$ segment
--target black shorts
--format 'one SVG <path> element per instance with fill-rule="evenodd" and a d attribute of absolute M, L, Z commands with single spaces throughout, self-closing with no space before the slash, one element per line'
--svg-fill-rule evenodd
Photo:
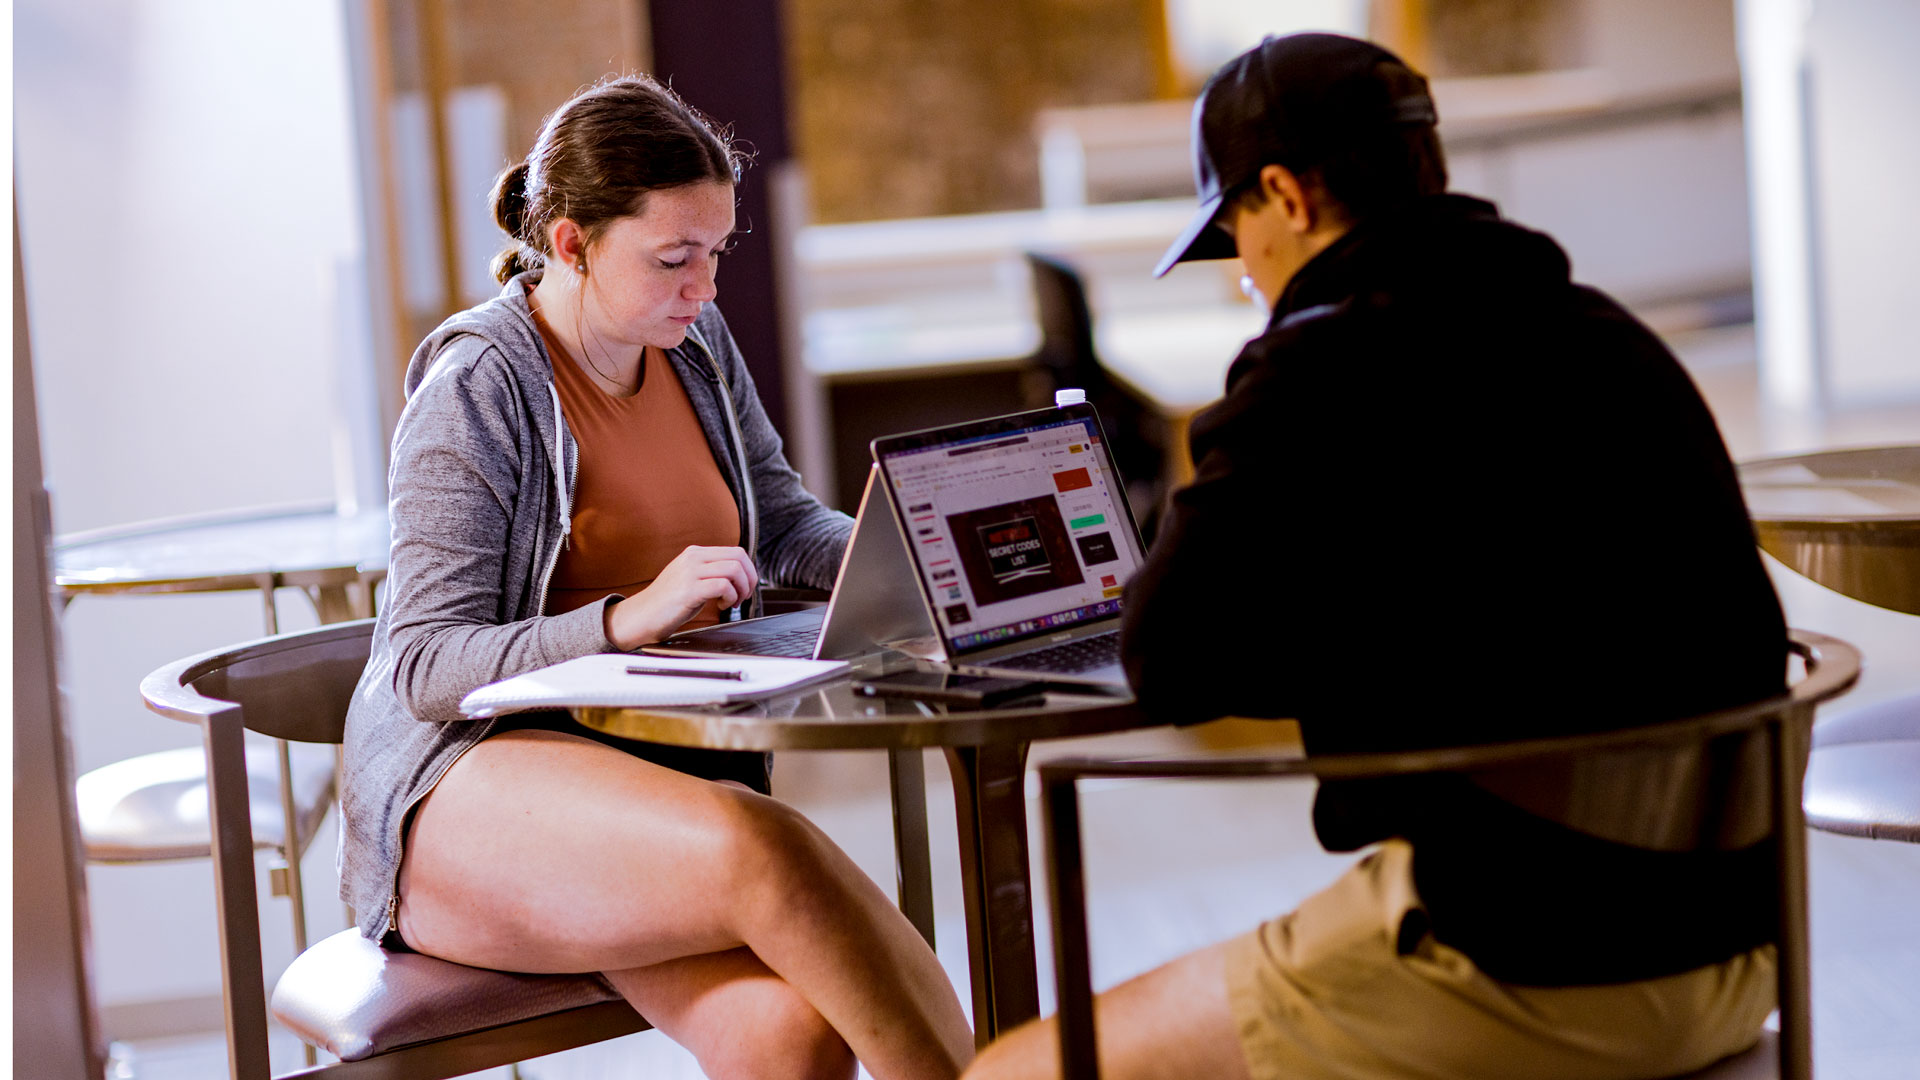
<path fill-rule="evenodd" d="M 544 710 L 509 714 L 498 721 L 488 737 L 515 730 L 536 730 L 560 732 L 592 740 L 663 767 L 708 780 L 728 780 L 740 783 L 761 794 L 770 794 L 771 753 L 759 751 L 737 751 L 682 747 L 634 740 L 605 734 L 580 724 L 564 711 Z"/>

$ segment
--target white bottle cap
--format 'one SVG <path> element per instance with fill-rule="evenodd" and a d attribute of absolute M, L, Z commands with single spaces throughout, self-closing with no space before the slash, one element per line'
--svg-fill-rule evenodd
<path fill-rule="evenodd" d="M 1063 388 L 1055 391 L 1054 398 L 1056 407 L 1064 407 L 1079 404 L 1084 404 L 1087 400 L 1085 390 L 1077 388 Z"/>

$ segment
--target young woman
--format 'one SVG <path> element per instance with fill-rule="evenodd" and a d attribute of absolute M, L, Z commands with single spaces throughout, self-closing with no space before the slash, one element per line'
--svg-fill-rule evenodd
<path fill-rule="evenodd" d="M 343 890 L 370 938 L 466 964 L 528 972 L 600 971 L 657 1028 L 692 1050 L 710 1077 L 850 1077 L 856 1056 L 876 1078 L 953 1077 L 971 1056 L 972 1040 L 955 994 L 934 956 L 885 894 L 804 817 L 768 796 L 765 755 L 677 750 L 598 736 L 561 713 L 466 721 L 456 705 L 475 686 L 584 654 L 631 649 L 754 600 L 761 572 L 779 582 L 829 586 L 851 526 L 801 488 L 714 301 L 717 267 L 734 231 L 734 187 L 744 160 L 705 119 L 652 79 L 638 75 L 598 84 L 555 111 L 525 162 L 503 174 L 494 193 L 496 217 L 515 242 L 495 263 L 501 295 L 446 322 L 417 349 L 406 376 L 409 399 L 392 443 L 390 592 L 347 726 Z"/>

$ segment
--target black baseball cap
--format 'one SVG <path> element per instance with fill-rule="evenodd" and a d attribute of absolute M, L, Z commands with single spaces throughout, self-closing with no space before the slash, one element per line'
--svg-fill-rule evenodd
<path fill-rule="evenodd" d="M 1192 122 L 1195 183 L 1201 204 L 1194 217 L 1154 270 L 1157 278 L 1182 261 L 1233 258 L 1237 253 L 1231 237 L 1214 225 L 1223 204 L 1267 164 L 1340 146 L 1357 134 L 1385 126 L 1434 125 L 1438 117 L 1424 80 L 1392 53 L 1366 41 L 1334 34 L 1304 33 L 1264 39 L 1261 44 L 1228 62 L 1209 79 L 1195 107 Z"/>

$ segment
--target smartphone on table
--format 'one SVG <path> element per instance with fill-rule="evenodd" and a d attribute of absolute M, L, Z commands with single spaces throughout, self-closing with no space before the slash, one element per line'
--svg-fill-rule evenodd
<path fill-rule="evenodd" d="M 852 689 L 856 695 L 886 698 L 906 698 L 930 703 L 985 708 L 1027 698 L 1038 698 L 1045 691 L 1045 683 L 1033 680 L 960 674 L 949 672 L 912 670 L 856 682 Z"/>

